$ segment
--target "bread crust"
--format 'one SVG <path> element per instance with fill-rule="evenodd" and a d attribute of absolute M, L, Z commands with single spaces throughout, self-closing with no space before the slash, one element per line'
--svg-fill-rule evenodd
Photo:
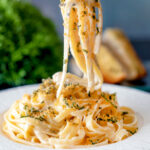
<path fill-rule="evenodd" d="M 125 35 L 122 30 L 118 29 L 107 29 L 104 33 L 103 38 L 103 42 L 108 46 L 111 51 L 119 61 L 122 66 L 123 66 L 124 70 L 126 73 L 126 79 L 129 80 L 135 80 L 143 78 L 147 73 L 146 74 L 146 70 L 140 59 L 136 53 L 132 45 L 128 39 Z"/>
<path fill-rule="evenodd" d="M 103 45 L 102 45 L 100 50 L 99 53 L 98 52 L 96 59 L 97 57 L 97 62 L 99 63 L 101 71 L 103 75 L 104 81 L 108 83 L 119 83 L 125 79 L 126 77 L 126 76 L 125 72 L 124 72 L 122 67 L 119 62 L 111 53 L 107 46 Z"/>

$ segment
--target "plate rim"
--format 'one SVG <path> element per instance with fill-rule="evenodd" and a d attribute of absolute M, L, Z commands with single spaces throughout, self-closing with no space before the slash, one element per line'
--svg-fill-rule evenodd
<path fill-rule="evenodd" d="M 113 150 L 111 149 L 118 150 L 126 150 L 126 149 L 131 150 L 141 150 L 139 145 L 139 149 L 136 149 L 134 146 L 136 145 L 131 146 L 131 148 L 127 147 L 128 143 L 128 141 L 132 142 L 131 141 L 127 139 L 116 143 L 104 146 L 97 147 L 95 146 L 87 148 L 80 148 L 75 150 L 97 150 L 101 148 L 101 149 L 106 150 Z M 104 87 L 106 91 L 107 87 L 109 87 L 108 92 L 111 87 L 115 92 L 116 88 L 120 90 L 120 89 L 123 90 L 129 90 L 135 92 L 133 93 L 138 93 L 143 95 L 143 94 L 150 98 L 150 93 L 144 91 L 138 90 L 140 89 L 135 89 L 131 87 L 117 85 L 109 84 L 104 84 L 102 87 L 102 91 Z M 10 88 L 2 90 L 0 90 L 0 95 L 4 93 L 13 92 L 14 90 L 14 92 L 21 89 L 21 92 L 26 91 L 24 90 L 30 88 L 32 89 L 37 88 L 39 84 L 33 84 L 29 85 L 26 85 Z M 18 149 L 15 150 L 20 150 L 19 149 L 19 147 L 25 149 L 27 148 L 28 149 L 42 150 L 42 148 L 39 148 L 31 146 L 20 144 L 18 145 L 17 146 Z M 147 150 L 148 149 L 150 149 L 150 142 L 149 145 L 147 143 L 147 147 L 143 147 Z M 2 146 L 3 145 L 1 148 L 1 141 L 0 143 L 0 150 L 3 150 L 3 146 L 4 146 L 2 142 Z M 2 135 L 0 135 L 0 140 L 3 141 Z M 15 101 L 11 101 L 12 102 L 8 104 L 10 105 Z M 136 136 L 132 136 L 134 140 L 136 137 Z M 150 123 L 149 126 L 149 130 L 147 131 L 150 131 Z M 13 141 L 11 142 L 13 146 Z M 125 149 L 124 148 L 120 148 L 123 147 L 125 147 Z M 115 89 L 112 88 L 114 88 L 115 86 Z M 116 92 L 118 93 L 117 90 Z M 1 101 L 1 97 L 0 99 Z M 5 141 L 7 141 L 6 139 Z M 14 150 L 16 149 L 12 149 Z"/>

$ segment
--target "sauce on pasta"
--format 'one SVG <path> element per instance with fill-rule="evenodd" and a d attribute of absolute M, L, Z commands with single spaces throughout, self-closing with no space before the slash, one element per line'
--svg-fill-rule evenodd
<path fill-rule="evenodd" d="M 118 105 L 117 98 L 115 93 L 109 93 L 101 91 L 101 87 L 103 80 L 99 67 L 97 64 L 95 57 L 100 48 L 102 31 L 102 9 L 99 0 L 62 0 L 60 5 L 62 14 L 64 21 L 64 57 L 63 72 L 59 72 L 53 75 L 52 79 L 50 78 L 44 80 L 37 90 L 34 91 L 31 95 L 26 94 L 19 100 L 17 100 L 5 114 L 4 117 L 3 131 L 14 141 L 26 144 L 43 147 L 54 148 L 70 148 L 89 147 L 95 145 L 99 146 L 114 143 L 122 140 L 137 132 L 137 118 L 133 111 L 129 108 L 125 107 L 121 107 Z M 69 48 L 78 66 L 84 74 L 84 78 L 81 78 L 67 72 L 67 68 L 69 52 Z"/>

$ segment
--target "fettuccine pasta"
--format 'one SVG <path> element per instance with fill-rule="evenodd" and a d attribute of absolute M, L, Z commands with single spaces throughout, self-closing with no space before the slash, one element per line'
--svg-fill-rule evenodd
<path fill-rule="evenodd" d="M 103 145 L 116 142 L 124 139 L 129 136 L 133 134 L 137 131 L 137 119 L 134 113 L 131 109 L 124 107 L 119 107 L 118 102 L 117 104 L 116 94 L 103 93 L 100 89 L 90 93 L 87 93 L 86 84 L 88 83 L 82 79 L 70 74 L 66 74 L 66 81 L 64 85 L 63 89 L 59 98 L 56 98 L 56 93 L 59 86 L 60 80 L 62 73 L 58 73 L 53 76 L 53 79 L 48 79 L 43 81 L 39 88 L 30 95 L 24 95 L 22 99 L 15 102 L 13 105 L 5 115 L 5 122 L 3 128 L 4 131 L 14 140 L 21 143 L 39 146 L 57 148 L 75 148 L 84 146 L 97 145 Z"/>
<path fill-rule="evenodd" d="M 61 3 L 61 9 L 64 21 L 64 59 L 63 72 L 55 73 L 52 78 L 44 79 L 42 83 L 37 90 L 34 91 L 31 95 L 26 94 L 19 100 L 17 100 L 5 114 L 4 119 L 3 130 L 9 138 L 17 142 L 35 146 L 54 148 L 70 148 L 89 147 L 93 145 L 99 146 L 114 143 L 122 140 L 132 135 L 137 132 L 137 117 L 132 109 L 125 107 L 121 107 L 118 105 L 117 98 L 115 93 L 109 93 L 101 91 L 101 87 L 103 80 L 99 66 L 97 64 L 95 57 L 100 47 L 102 28 L 102 13 L 101 6 L 98 0 L 63 0 Z M 67 72 L 67 68 L 69 52 L 69 47 L 78 66 L 84 74 L 83 79 Z"/>
<path fill-rule="evenodd" d="M 76 62 L 79 67 L 84 74 L 88 81 L 88 91 L 92 91 L 96 89 L 100 88 L 103 82 L 103 78 L 99 67 L 95 58 L 95 54 L 97 54 L 100 48 L 101 43 L 102 27 L 103 22 L 102 15 L 102 9 L 99 0 L 62 0 L 60 5 L 63 18 L 64 22 L 64 58 L 63 73 L 59 88 L 57 92 L 57 98 L 60 94 L 64 83 L 67 70 L 68 59 L 69 53 L 69 45 L 72 54 L 75 59 Z"/>

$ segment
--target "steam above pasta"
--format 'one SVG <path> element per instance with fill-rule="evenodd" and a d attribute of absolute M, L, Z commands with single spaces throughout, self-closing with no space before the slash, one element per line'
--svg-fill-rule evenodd
<path fill-rule="evenodd" d="M 117 101 L 116 94 L 112 94 L 101 91 L 101 87 L 103 80 L 99 67 L 96 61 L 95 56 L 99 49 L 101 40 L 102 26 L 102 13 L 100 4 L 98 0 L 63 0 L 61 3 L 61 9 L 64 21 L 64 59 L 63 72 L 59 72 L 53 75 L 52 79 L 45 79 L 38 89 L 34 91 L 31 95 L 26 94 L 19 100 L 17 100 L 5 114 L 4 117 L 3 131 L 12 139 L 17 142 L 36 146 L 52 148 L 69 148 L 88 147 L 94 145 L 104 145 L 117 142 L 124 139 L 133 134 L 137 131 L 137 119 L 133 111 L 129 108 L 119 106 Z M 80 78 L 74 75 L 67 73 L 67 67 L 69 51 L 69 47 L 74 58 L 79 67 L 84 72 L 84 78 Z M 96 16 L 96 11 L 98 12 L 98 16 Z"/>

